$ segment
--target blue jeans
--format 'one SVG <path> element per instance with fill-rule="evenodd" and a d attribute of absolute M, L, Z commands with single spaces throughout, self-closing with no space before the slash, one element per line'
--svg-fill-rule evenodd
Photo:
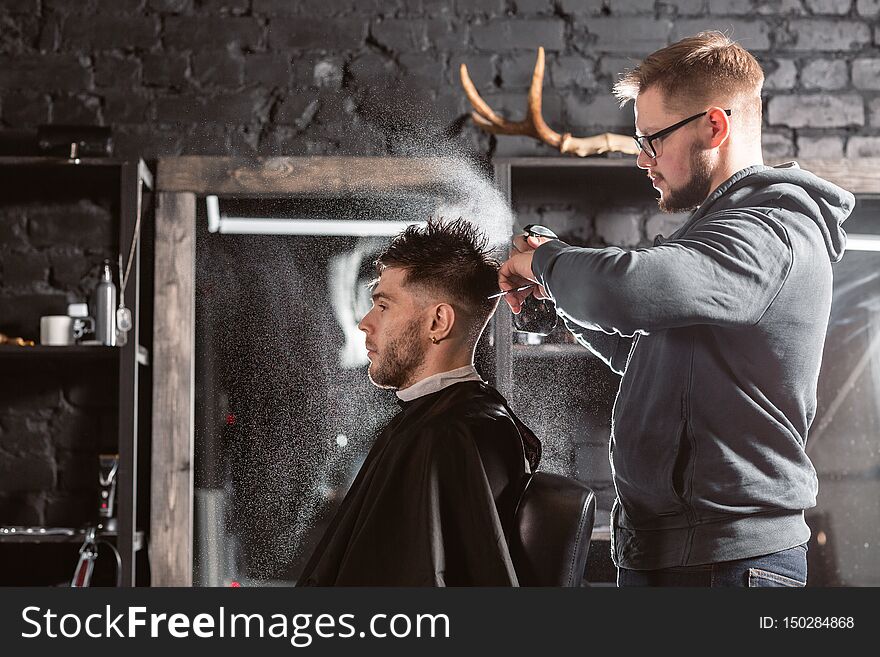
<path fill-rule="evenodd" d="M 731 561 L 702 565 L 642 571 L 619 568 L 617 581 L 618 587 L 636 586 L 705 587 L 802 587 L 806 585 L 807 577 L 807 544 L 767 555 Z"/>

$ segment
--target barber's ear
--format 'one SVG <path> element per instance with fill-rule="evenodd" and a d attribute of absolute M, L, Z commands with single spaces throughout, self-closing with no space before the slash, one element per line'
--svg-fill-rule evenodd
<path fill-rule="evenodd" d="M 455 322 L 455 312 L 452 306 L 445 303 L 441 303 L 434 307 L 432 317 L 430 336 L 433 342 L 438 342 L 448 337 L 451 332 Z"/>
<path fill-rule="evenodd" d="M 720 146 L 729 138 L 731 125 L 730 119 L 724 109 L 719 107 L 713 107 L 708 110 L 707 117 L 711 130 L 711 135 L 709 145 L 712 149 Z"/>

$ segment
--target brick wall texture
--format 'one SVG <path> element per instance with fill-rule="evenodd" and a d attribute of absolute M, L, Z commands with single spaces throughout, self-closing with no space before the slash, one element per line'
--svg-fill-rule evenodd
<path fill-rule="evenodd" d="M 0 127 L 26 130 L 42 123 L 96 123 L 114 126 L 118 154 L 151 157 L 164 154 L 381 154 L 395 151 L 399 139 L 431 125 L 455 128 L 464 147 L 485 154 L 553 154 L 548 148 L 521 138 L 489 138 L 461 119 L 468 110 L 458 82 L 458 66 L 466 62 L 479 89 L 493 106 L 514 115 L 521 112 L 537 46 L 546 48 L 545 117 L 558 130 L 587 134 L 608 130 L 630 132 L 631 110 L 619 111 L 609 94 L 618 73 L 658 47 L 708 27 L 726 31 L 753 52 L 765 66 L 765 146 L 768 158 L 830 156 L 866 157 L 880 155 L 880 5 L 877 0 L 686 0 L 682 2 L 563 0 L 0 0 Z"/>

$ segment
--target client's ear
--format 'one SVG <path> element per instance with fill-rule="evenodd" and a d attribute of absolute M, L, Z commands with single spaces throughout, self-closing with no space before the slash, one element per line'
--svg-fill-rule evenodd
<path fill-rule="evenodd" d="M 437 343 L 449 336 L 455 323 L 455 313 L 454 309 L 450 304 L 444 303 L 440 303 L 433 308 L 431 326 L 429 336 L 432 342 Z"/>

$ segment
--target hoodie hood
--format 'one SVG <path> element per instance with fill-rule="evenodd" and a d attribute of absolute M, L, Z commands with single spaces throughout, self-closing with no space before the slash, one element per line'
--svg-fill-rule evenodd
<path fill-rule="evenodd" d="M 686 225 L 690 226 L 698 219 L 708 214 L 731 208 L 752 207 L 768 207 L 787 210 L 807 216 L 817 225 L 823 237 L 830 260 L 835 263 L 840 261 L 845 250 L 846 238 L 842 225 L 852 212 L 856 201 L 853 194 L 836 185 L 800 168 L 795 161 L 774 167 L 759 165 L 745 168 L 732 176 L 715 190 L 700 207 Z"/>

